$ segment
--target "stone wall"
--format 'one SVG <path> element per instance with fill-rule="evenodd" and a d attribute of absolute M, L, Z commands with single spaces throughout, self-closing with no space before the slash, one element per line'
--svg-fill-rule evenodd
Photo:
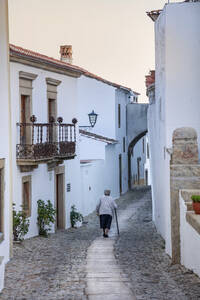
<path fill-rule="evenodd" d="M 179 190 L 184 189 L 198 189 L 200 185 L 200 166 L 198 163 L 198 153 L 197 136 L 196 132 L 193 128 L 183 127 L 175 130 L 173 134 L 173 145 L 171 158 L 170 165 L 170 177 L 171 211 L 171 231 L 172 253 L 172 263 L 181 263 L 180 242 L 180 218 L 179 195 Z"/>

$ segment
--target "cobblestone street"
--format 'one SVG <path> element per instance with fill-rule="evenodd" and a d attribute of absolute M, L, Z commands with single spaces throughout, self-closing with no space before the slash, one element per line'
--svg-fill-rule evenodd
<path fill-rule="evenodd" d="M 14 257 L 7 265 L 6 271 L 5 288 L 0 296 L 0 299 L 16 299 L 20 300 L 25 299 L 31 300 L 50 299 L 84 300 L 86 298 L 84 294 L 86 285 L 85 278 L 85 268 L 87 249 L 91 243 L 100 233 L 98 219 L 95 214 L 90 215 L 88 224 L 76 229 L 71 229 L 53 234 L 48 238 L 38 237 L 26 240 L 20 245 L 14 245 Z"/>
<path fill-rule="evenodd" d="M 20 300 L 25 299 L 31 300 L 44 299 L 84 300 L 88 299 L 86 293 L 87 289 L 86 264 L 87 250 L 94 240 L 101 235 L 98 219 L 94 213 L 84 220 L 88 223 L 77 229 L 71 229 L 53 234 L 46 238 L 37 237 L 25 241 L 20 245 L 14 245 L 14 256 L 7 265 L 6 271 L 5 288 L 0 296 L 0 299 L 16 299 Z M 200 279 L 191 272 L 180 266 L 176 265 L 171 265 L 171 261 L 164 251 L 164 243 L 161 237 L 157 234 L 154 226 L 151 220 L 151 207 L 150 190 L 145 188 L 143 189 L 136 189 L 123 196 L 117 201 L 119 206 L 118 213 L 120 229 L 120 236 L 116 238 L 114 252 L 123 277 L 128 279 L 126 283 L 138 300 L 147 300 L 151 299 L 158 300 L 195 300 L 200 299 Z M 114 220 L 111 236 L 115 236 L 116 228 Z"/>
<path fill-rule="evenodd" d="M 145 192 L 142 190 L 136 190 L 131 193 L 128 193 L 120 199 L 120 209 L 119 214 L 125 211 L 132 211 L 132 217 L 129 218 L 115 245 L 115 255 L 121 268 L 131 281 L 131 288 L 136 296 L 137 300 L 147 300 L 151 299 L 158 300 L 195 300 L 200 299 L 200 280 L 195 274 L 181 266 L 177 265 L 171 265 L 171 261 L 164 251 L 164 241 L 157 233 L 151 217 L 151 211 L 150 190 Z"/>

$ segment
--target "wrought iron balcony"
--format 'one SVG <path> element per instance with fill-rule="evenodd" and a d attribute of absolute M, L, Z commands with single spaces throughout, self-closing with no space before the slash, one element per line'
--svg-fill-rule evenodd
<path fill-rule="evenodd" d="M 66 159 L 71 159 L 75 157 L 76 134 L 76 130 L 75 125 L 77 121 L 76 119 L 71 120 L 73 124 L 67 124 L 63 123 L 63 120 L 60 116 L 55 123 L 53 116 L 51 118 L 50 123 L 36 123 L 36 117 L 33 115 L 30 119 L 31 123 L 17 123 L 17 127 L 18 135 L 19 142 L 16 147 L 16 155 L 18 163 L 22 162 L 27 161 L 39 163 L 39 162 L 48 161 L 59 159 L 61 160 Z"/>

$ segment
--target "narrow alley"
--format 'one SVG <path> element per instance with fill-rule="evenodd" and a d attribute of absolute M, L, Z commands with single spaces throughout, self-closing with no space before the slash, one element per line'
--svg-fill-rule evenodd
<path fill-rule="evenodd" d="M 110 272 L 116 280 L 119 275 L 127 292 L 116 288 L 112 291 L 112 298 L 109 294 L 109 284 L 119 281 L 110 279 L 106 280 L 105 289 L 91 293 L 90 269 L 91 256 L 88 258 L 96 247 L 103 251 L 101 244 L 105 243 L 102 237 L 99 227 L 98 218 L 94 212 L 86 218 L 83 226 L 77 229 L 64 230 L 51 235 L 47 238 L 37 237 L 25 240 L 22 244 L 14 244 L 14 256 L 7 265 L 6 269 L 5 288 L 0 296 L 0 299 L 32 300 L 41 299 L 63 299 L 70 300 L 99 299 L 128 299 L 147 300 L 151 299 L 158 300 L 195 300 L 200 299 L 200 279 L 190 271 L 179 265 L 171 265 L 170 258 L 164 253 L 164 243 L 162 239 L 157 233 L 151 219 L 151 197 L 149 188 L 138 188 L 127 193 L 117 200 L 120 232 L 120 236 L 116 236 L 116 225 L 114 221 L 108 242 L 106 249 L 109 261 L 114 252 L 116 261 L 111 264 L 116 264 Z M 96 274 L 101 269 L 102 261 L 98 261 L 98 256 L 96 256 Z M 134 294 L 131 298 L 130 292 Z"/>

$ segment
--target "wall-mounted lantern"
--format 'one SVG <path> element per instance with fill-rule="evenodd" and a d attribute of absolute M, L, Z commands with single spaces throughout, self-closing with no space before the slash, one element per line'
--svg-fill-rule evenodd
<path fill-rule="evenodd" d="M 95 110 L 92 110 L 92 112 L 88 114 L 89 120 L 90 125 L 86 126 L 78 126 L 82 128 L 89 127 L 87 128 L 92 127 L 92 129 L 95 125 L 97 121 L 98 114 L 93 111 Z"/>

